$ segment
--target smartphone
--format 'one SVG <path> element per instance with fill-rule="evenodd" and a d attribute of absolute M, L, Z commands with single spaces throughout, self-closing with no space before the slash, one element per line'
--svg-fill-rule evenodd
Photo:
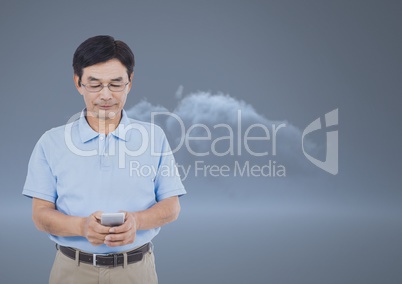
<path fill-rule="evenodd" d="M 101 216 L 101 224 L 105 226 L 118 226 L 124 223 L 125 215 L 125 213 L 124 212 L 118 213 L 103 213 Z"/>

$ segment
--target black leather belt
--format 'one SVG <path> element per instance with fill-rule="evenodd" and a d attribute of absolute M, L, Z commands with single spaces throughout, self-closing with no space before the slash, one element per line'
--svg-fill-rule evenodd
<path fill-rule="evenodd" d="M 109 254 L 91 254 L 79 251 L 79 261 L 85 263 L 92 264 L 95 266 L 106 266 L 111 267 L 122 266 L 124 263 L 124 257 L 123 253 Z M 150 249 L 150 243 L 148 243 L 134 250 L 127 252 L 127 264 L 136 262 L 141 261 L 145 253 L 147 253 Z M 62 246 L 58 246 L 59 249 L 63 254 L 72 259 L 75 260 L 76 253 L 76 249 L 69 247 Z"/>

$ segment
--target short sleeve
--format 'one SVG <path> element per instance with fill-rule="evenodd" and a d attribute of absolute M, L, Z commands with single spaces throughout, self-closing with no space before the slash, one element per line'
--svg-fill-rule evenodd
<path fill-rule="evenodd" d="M 174 157 L 165 134 L 163 132 L 160 155 L 157 174 L 155 178 L 155 188 L 156 200 L 160 201 L 166 198 L 174 196 L 181 196 L 187 193 L 186 192 L 181 180 L 175 161 Z"/>
<path fill-rule="evenodd" d="M 56 184 L 56 177 L 52 173 L 48 160 L 45 154 L 44 143 L 46 136 L 46 132 L 39 140 L 35 146 L 29 161 L 27 175 L 25 183 L 22 194 L 30 198 L 34 197 L 55 203 L 57 197 Z"/>

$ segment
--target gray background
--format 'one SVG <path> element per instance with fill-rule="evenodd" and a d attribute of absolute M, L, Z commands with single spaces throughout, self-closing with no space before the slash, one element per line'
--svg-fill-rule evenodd
<path fill-rule="evenodd" d="M 182 211 L 178 221 L 165 227 L 155 240 L 158 275 L 162 283 L 402 283 L 401 211 L 400 168 L 400 126 L 402 46 L 401 19 L 402 6 L 400 1 L 151 1 L 145 4 L 138 1 L 64 1 L 2 1 L 0 12 L 0 73 L 2 99 L 1 120 L 2 138 L 0 175 L 2 187 L 1 210 L 1 245 L 0 268 L 3 283 L 46 283 L 54 255 L 54 247 L 45 234 L 38 232 L 31 221 L 30 200 L 21 195 L 29 157 L 35 143 L 45 130 L 65 123 L 71 115 L 81 110 L 85 104 L 73 86 L 72 55 L 78 45 L 88 37 L 100 34 L 109 34 L 126 42 L 134 51 L 136 58 L 134 85 L 126 105 L 128 109 L 144 98 L 153 105 L 161 105 L 171 110 L 176 106 L 175 92 L 180 85 L 184 85 L 184 94 L 199 91 L 222 92 L 253 106 L 258 113 L 271 120 L 286 120 L 302 130 L 314 119 L 339 107 L 339 175 L 332 176 L 322 171 L 308 174 L 289 175 L 286 179 L 253 178 L 233 179 L 192 178 L 184 181 L 189 194 L 181 199 Z"/>

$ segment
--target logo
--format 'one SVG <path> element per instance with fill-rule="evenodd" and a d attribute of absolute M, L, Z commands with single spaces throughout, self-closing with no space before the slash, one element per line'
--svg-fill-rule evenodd
<path fill-rule="evenodd" d="M 322 128 L 320 118 L 317 118 L 304 129 L 302 136 L 302 146 L 303 152 L 307 159 L 315 165 L 325 171 L 333 175 L 337 175 L 338 171 L 338 130 L 326 131 L 326 156 L 325 161 L 318 160 L 307 153 L 304 148 L 304 137 L 308 134 L 321 129 Z M 325 114 L 325 127 L 338 126 L 338 109 L 335 109 Z"/>

